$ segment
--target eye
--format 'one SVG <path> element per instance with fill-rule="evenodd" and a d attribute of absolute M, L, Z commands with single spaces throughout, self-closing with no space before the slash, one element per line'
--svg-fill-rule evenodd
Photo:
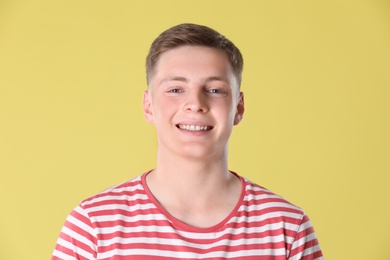
<path fill-rule="evenodd" d="M 171 93 L 180 93 L 183 91 L 181 89 L 177 88 L 174 88 L 170 89 L 166 92 Z"/>
<path fill-rule="evenodd" d="M 227 95 L 227 92 L 225 90 L 221 89 L 210 89 L 206 91 L 209 93 L 214 94 Z"/>

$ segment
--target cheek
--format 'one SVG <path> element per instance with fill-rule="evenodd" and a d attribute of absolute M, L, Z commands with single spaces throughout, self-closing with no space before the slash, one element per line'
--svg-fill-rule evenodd
<path fill-rule="evenodd" d="M 156 105 L 156 110 L 158 110 L 158 112 L 163 113 L 167 112 L 171 110 L 173 110 L 174 107 L 176 107 L 176 105 L 174 101 L 173 100 L 169 100 L 165 98 L 161 98 L 157 104 Z"/>
<path fill-rule="evenodd" d="M 155 103 L 153 107 L 153 113 L 155 116 L 155 120 L 159 121 L 160 120 L 169 118 L 173 116 L 177 106 L 174 101 L 163 99 L 163 98 L 158 101 L 160 102 Z"/>

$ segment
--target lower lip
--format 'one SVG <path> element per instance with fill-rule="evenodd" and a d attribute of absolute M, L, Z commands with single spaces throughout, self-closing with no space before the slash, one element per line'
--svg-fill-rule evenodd
<path fill-rule="evenodd" d="M 209 130 L 198 131 L 194 131 L 178 128 L 177 126 L 177 129 L 181 131 L 183 133 L 188 134 L 186 135 L 200 136 L 208 134 L 211 131 Z"/>

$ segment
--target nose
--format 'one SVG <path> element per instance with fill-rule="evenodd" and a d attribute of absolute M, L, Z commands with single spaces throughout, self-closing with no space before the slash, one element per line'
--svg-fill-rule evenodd
<path fill-rule="evenodd" d="M 195 112 L 204 113 L 208 111 L 209 109 L 207 103 L 207 99 L 205 95 L 206 94 L 201 91 L 192 91 L 188 93 L 187 92 L 187 97 L 186 102 L 184 107 L 186 111 L 191 112 Z"/>

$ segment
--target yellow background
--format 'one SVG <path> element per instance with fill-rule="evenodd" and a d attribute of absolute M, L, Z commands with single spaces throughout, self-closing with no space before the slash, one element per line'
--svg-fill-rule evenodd
<path fill-rule="evenodd" d="M 235 128 L 230 145 L 230 168 L 281 195 L 304 209 L 312 220 L 326 259 L 390 260 L 389 121 L 390 55 L 390 2 L 385 0 L 349 1 L 229 1 L 225 0 L 203 1 L 150 1 L 133 0 L 103 1 L 1 0 L 0 8 L 0 259 L 49 259 L 65 217 L 81 200 L 115 184 L 125 181 L 154 167 L 156 144 L 155 129 L 144 121 L 140 101 L 145 87 L 144 60 L 152 40 L 165 29 L 182 22 L 195 22 L 213 27 L 232 40 L 241 50 L 245 59 L 244 77 L 242 88 L 246 95 L 246 112 L 243 122 Z"/>

